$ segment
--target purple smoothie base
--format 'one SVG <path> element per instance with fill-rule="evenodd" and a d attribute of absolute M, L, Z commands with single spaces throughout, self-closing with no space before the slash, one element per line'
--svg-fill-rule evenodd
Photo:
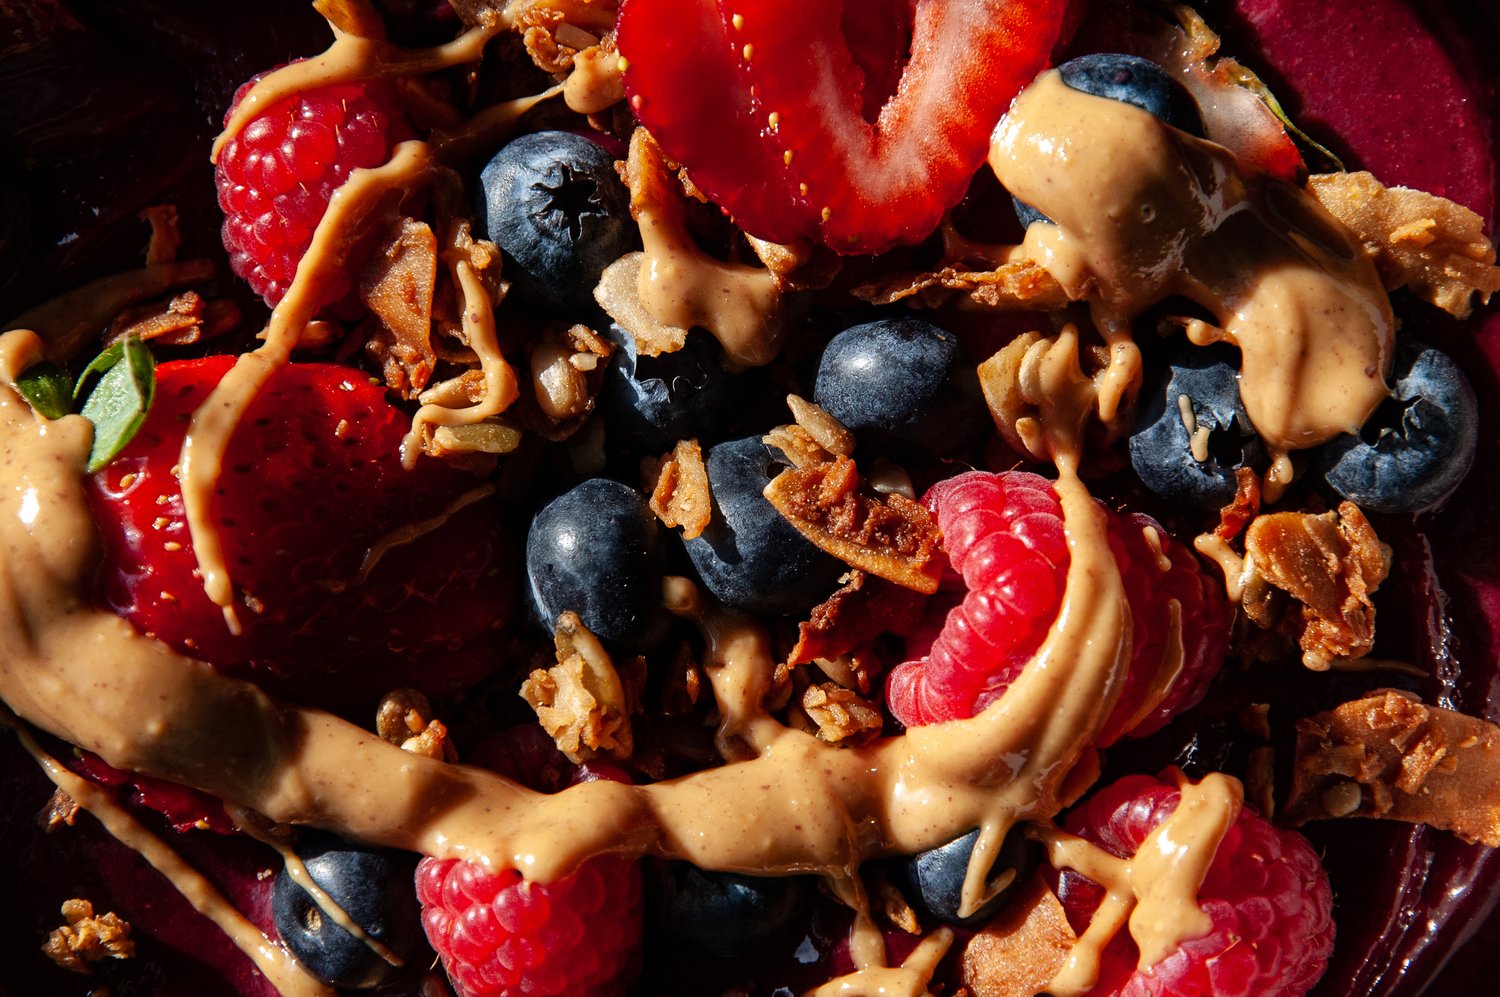
<path fill-rule="evenodd" d="M 190 222 L 213 209 L 200 158 L 216 114 L 239 79 L 318 45 L 319 29 L 306 4 L 280 4 L 277 18 L 225 12 L 206 25 L 187 3 L 94 0 L 80 6 L 118 37 L 143 39 L 165 58 L 143 70 L 84 32 L 58 31 L 60 42 L 0 65 L 0 134 L 26 152 L 42 209 L 31 222 L 35 248 L 15 271 L 0 244 L 0 314 L 8 315 L 68 286 L 79 275 L 116 269 L 136 252 L 142 232 L 130 219 L 137 208 L 171 194 L 181 199 L 191 238 L 213 240 L 216 228 Z M 1298 122 L 1355 166 L 1369 168 L 1384 180 L 1439 192 L 1493 218 L 1500 95 L 1494 70 L 1481 70 L 1475 44 L 1500 32 L 1500 13 L 1458 0 L 1433 4 L 1364 0 L 1355 16 L 1342 0 L 1240 0 L 1206 4 L 1208 19 L 1225 35 L 1225 50 L 1260 70 Z M 44 836 L 34 823 L 52 788 L 12 737 L 0 737 L 0 863 L 11 900 L 0 912 L 1 994 L 82 994 L 106 984 L 116 997 L 269 997 L 274 993 L 239 952 L 140 859 L 82 814 L 75 827 Z M 1309 828 L 1333 875 L 1341 939 L 1319 997 L 1398 997 L 1481 992 L 1500 972 L 1500 854 L 1424 828 L 1366 821 Z M 1500 657 L 1494 625 L 1500 618 L 1500 532 L 1488 517 L 1500 504 L 1500 418 L 1491 406 L 1483 412 L 1482 450 L 1470 478 L 1445 509 L 1422 517 L 1386 517 L 1376 527 L 1396 549 L 1402 575 L 1381 593 L 1382 640 L 1439 676 L 1425 691 L 1441 701 L 1500 722 Z M 37 953 L 64 900 L 77 896 L 120 913 L 135 926 L 139 956 L 85 978 L 59 970 Z M 242 838 L 165 832 L 173 844 L 255 921 L 268 926 L 274 853 Z M 1465 363 L 1481 399 L 1500 398 L 1500 310 L 1491 308 L 1469 323 L 1448 322 L 1420 305 L 1404 305 L 1405 328 L 1437 341 Z M 726 971 L 725 985 L 765 975 L 767 965 L 796 966 L 801 939 L 789 939 L 782 950 Z M 835 963 L 846 916 L 822 909 L 812 924 L 812 948 Z M 146 94 L 121 105 L 121 86 L 88 82 L 101 57 Z M 653 985 L 652 992 L 696 992 L 705 980 L 687 963 Z M 819 981 L 806 967 L 775 980 L 798 991 Z M 70 123 L 34 111 L 49 103 L 81 109 Z M 162 163 L 156 170 L 106 170 L 121 158 Z M 38 80 L 65 77 L 73 69 L 79 81 L 37 94 Z M 72 156 L 86 133 L 106 152 Z M 149 155 L 135 136 L 155 125 Z M 386 991 L 393 997 L 416 993 L 410 984 Z M 651 954 L 671 959 L 669 943 Z"/>

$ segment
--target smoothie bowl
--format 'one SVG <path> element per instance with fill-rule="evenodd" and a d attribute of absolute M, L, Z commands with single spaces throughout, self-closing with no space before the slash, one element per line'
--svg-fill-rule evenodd
<path fill-rule="evenodd" d="M 1495 335 L 1493 80 L 1476 68 L 1486 14 L 1248 2 L 1205 7 L 1041 0 L 807 5 L 566 2 L 328 3 L 202 13 L 189 5 L 43 4 L 8 10 L 6 235 L 0 246 L 4 440 L 0 638 L 9 972 L 0 990 L 85 994 L 605 994 L 1403 994 L 1468 992 L 1490 967 L 1500 789 L 1491 525 Z"/>

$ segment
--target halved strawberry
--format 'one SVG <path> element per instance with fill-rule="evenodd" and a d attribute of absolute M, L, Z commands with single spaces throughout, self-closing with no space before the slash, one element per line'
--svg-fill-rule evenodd
<path fill-rule="evenodd" d="M 699 0 L 625 0 L 616 39 L 627 64 L 625 80 L 632 107 L 669 155 L 683 164 L 695 183 L 752 235 L 780 241 L 809 236 L 845 253 L 866 253 L 920 240 L 932 231 L 944 213 L 961 199 L 986 150 L 990 133 L 1016 92 L 1044 66 L 1063 23 L 1067 0 L 878 0 L 879 17 L 848 4 L 781 0 Z"/>

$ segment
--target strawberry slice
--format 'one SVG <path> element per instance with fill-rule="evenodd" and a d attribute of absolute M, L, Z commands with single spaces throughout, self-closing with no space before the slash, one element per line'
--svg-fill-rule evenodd
<path fill-rule="evenodd" d="M 752 235 L 779 241 L 810 236 L 843 253 L 871 253 L 924 238 L 964 193 L 986 150 L 990 132 L 1016 93 L 1045 65 L 1066 14 L 1067 0 L 876 0 L 891 16 L 877 19 L 846 4 L 773 0 L 696 0 L 625 0 L 616 38 L 627 65 L 625 80 L 632 107 L 669 156 L 683 164 L 695 183 Z M 909 57 L 900 62 L 910 32 Z"/>

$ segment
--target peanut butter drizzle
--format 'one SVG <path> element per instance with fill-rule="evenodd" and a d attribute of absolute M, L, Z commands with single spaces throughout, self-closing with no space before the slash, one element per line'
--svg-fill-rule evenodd
<path fill-rule="evenodd" d="M 335 997 L 335 992 L 307 974 L 286 949 L 269 938 L 234 907 L 212 883 L 95 784 L 73 773 L 42 748 L 27 730 L 5 710 L 0 716 L 0 726 L 11 726 L 21 744 L 33 756 L 49 779 L 84 809 L 94 815 L 112 836 L 147 860 L 198 912 L 209 919 L 247 956 L 284 997 Z"/>
<path fill-rule="evenodd" d="M 288 363 L 303 331 L 316 314 L 324 288 L 342 272 L 347 241 L 359 230 L 361 220 L 373 212 L 388 195 L 403 195 L 438 168 L 425 144 L 413 141 L 398 145 L 388 163 L 375 169 L 356 169 L 334 193 L 287 292 L 272 314 L 259 348 L 240 357 L 194 414 L 181 450 L 181 482 L 186 518 L 207 596 L 223 609 L 231 632 L 239 632 L 233 604 L 233 588 L 212 508 L 213 498 L 229 441 L 245 412 L 276 370 Z"/>
<path fill-rule="evenodd" d="M 1053 828 L 1042 828 L 1037 834 L 1047 850 L 1053 867 L 1074 869 L 1106 889 L 1106 896 L 1063 967 L 1047 988 L 1052 997 L 1077 997 L 1091 990 L 1097 980 L 1103 949 L 1126 922 L 1140 952 L 1139 967 L 1146 968 L 1160 961 L 1184 941 L 1207 933 L 1213 926 L 1210 918 L 1197 904 L 1197 895 L 1222 839 L 1239 815 L 1243 792 L 1238 782 L 1220 773 L 1212 773 L 1197 784 L 1179 779 L 1180 800 L 1173 813 L 1147 836 L 1131 859 L 1122 859 L 1085 840 Z"/>
<path fill-rule="evenodd" d="M 857 965 L 855 971 L 830 981 L 808 993 L 805 997 L 921 997 L 929 993 L 928 987 L 934 974 L 953 941 L 953 931 L 942 928 L 923 938 L 900 967 L 886 967 L 882 965 Z"/>
<path fill-rule="evenodd" d="M 1053 69 L 1022 92 L 995 132 L 988 161 L 1004 187 L 1055 222 L 1030 225 L 1020 252 L 1042 264 L 1078 300 L 1088 299 L 1096 323 L 1111 348 L 1111 370 L 1135 382 L 1140 359 L 1126 343 L 1130 321 L 1150 304 L 1181 294 L 1214 313 L 1218 326 L 1193 322 L 1187 333 L 1196 344 L 1225 340 L 1241 348 L 1241 394 L 1251 421 L 1268 444 L 1283 451 L 1310 447 L 1341 433 L 1355 432 L 1388 393 L 1384 378 L 1389 366 L 1395 328 L 1389 302 L 1371 262 L 1343 227 L 1304 191 L 1270 177 L 1242 175 L 1231 152 L 1174 130 L 1140 108 L 1073 90 Z"/>

